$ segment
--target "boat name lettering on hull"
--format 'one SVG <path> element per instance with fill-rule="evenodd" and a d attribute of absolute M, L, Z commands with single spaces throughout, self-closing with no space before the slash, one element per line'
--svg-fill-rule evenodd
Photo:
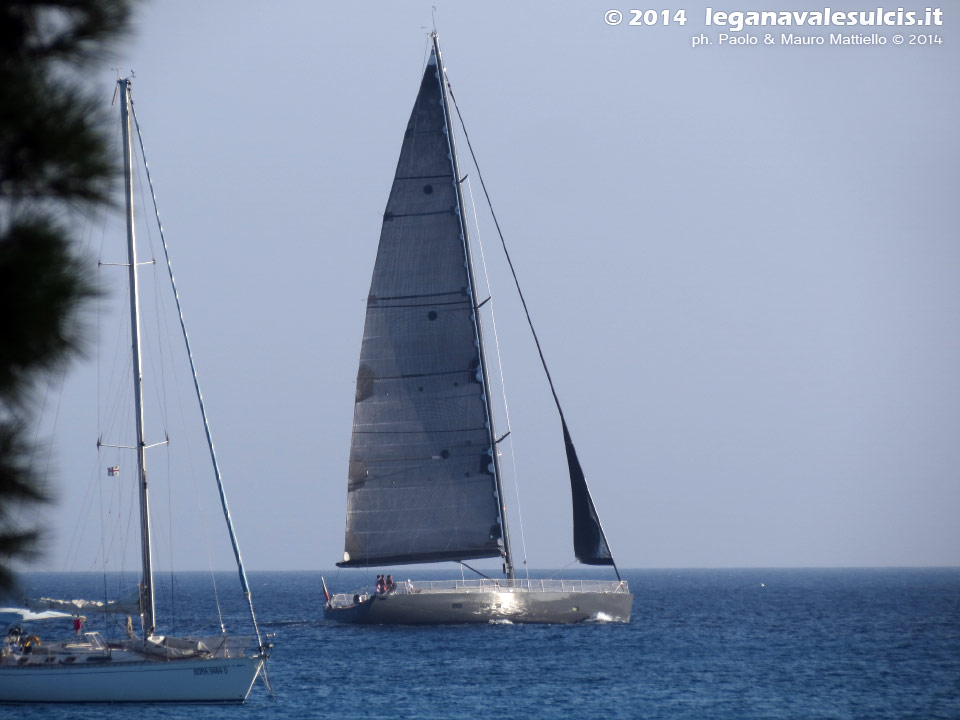
<path fill-rule="evenodd" d="M 194 668 L 192 673 L 196 676 L 207 675 L 224 675 L 228 674 L 228 668 L 222 667 L 214 667 L 212 668 Z"/>

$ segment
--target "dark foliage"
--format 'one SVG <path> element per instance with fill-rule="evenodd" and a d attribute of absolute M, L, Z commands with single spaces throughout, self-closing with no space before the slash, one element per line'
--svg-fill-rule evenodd
<path fill-rule="evenodd" d="M 91 94 L 81 71 L 106 58 L 109 45 L 129 30 L 131 0 L 5 0 L 0 3 L 0 590 L 10 586 L 12 560 L 35 552 L 38 535 L 21 527 L 23 506 L 46 500 L 45 481 L 32 458 L 32 438 L 27 433 L 32 413 L 32 400 L 39 383 L 82 349 L 81 308 L 95 293 L 77 250 L 75 226 L 79 215 L 108 202 L 116 163 L 108 154 L 108 135 L 100 109 L 106 103 Z"/>

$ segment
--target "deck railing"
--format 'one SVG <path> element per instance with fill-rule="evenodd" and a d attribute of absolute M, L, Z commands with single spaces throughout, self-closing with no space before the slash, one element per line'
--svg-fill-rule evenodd
<path fill-rule="evenodd" d="M 500 593 L 521 592 L 586 592 L 609 593 L 630 593 L 627 581 L 572 580 L 560 579 L 516 579 L 511 581 L 504 579 L 477 579 L 470 580 L 415 581 L 407 580 L 396 582 L 392 594 L 445 593 L 473 593 L 496 592 Z M 333 595 L 331 604 L 335 607 L 354 604 L 354 594 L 341 594 Z M 357 593 L 361 595 L 374 594 L 363 589 Z"/>

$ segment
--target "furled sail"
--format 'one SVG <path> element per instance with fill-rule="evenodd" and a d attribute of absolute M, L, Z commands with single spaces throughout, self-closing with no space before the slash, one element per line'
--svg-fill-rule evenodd
<path fill-rule="evenodd" d="M 384 565 L 500 556 L 503 551 L 495 478 L 492 431 L 485 398 L 474 296 L 472 291 L 451 152 L 444 115 L 441 80 L 434 55 L 427 66 L 407 128 L 387 205 L 368 299 L 358 375 L 349 470 L 344 560 L 338 566 Z"/>
<path fill-rule="evenodd" d="M 595 565 L 614 565 L 614 561 L 604 533 L 565 421 L 561 414 L 561 419 L 571 484 L 573 513 L 574 545 L 575 556 L 581 563 Z"/>

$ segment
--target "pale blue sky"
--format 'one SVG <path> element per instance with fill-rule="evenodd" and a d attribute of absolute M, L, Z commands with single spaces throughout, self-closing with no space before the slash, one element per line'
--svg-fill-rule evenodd
<path fill-rule="evenodd" d="M 956 20 L 946 7 L 941 46 L 690 48 L 690 37 L 703 31 L 703 5 L 688 3 L 686 27 L 609 27 L 602 17 L 616 2 L 550 3 L 438 3 L 437 23 L 448 70 L 526 295 L 611 547 L 620 567 L 938 565 L 960 563 L 960 237 L 960 114 Z M 135 70 L 134 94 L 231 504 L 247 563 L 253 569 L 329 569 L 342 553 L 350 427 L 365 301 L 386 197 L 427 49 L 431 3 L 205 2 L 166 0 L 144 7 L 120 63 Z M 571 561 L 569 490 L 558 421 L 488 222 L 482 227 L 502 345 L 529 563 L 534 567 L 560 567 Z M 33 568 L 89 569 L 99 540 L 76 541 L 95 459 L 97 367 L 95 360 L 70 373 L 56 433 L 60 501 L 46 561 Z M 207 556 L 195 552 L 188 521 L 165 515 L 165 492 L 155 485 L 160 539 L 175 535 L 177 568 L 207 567 Z M 217 546 L 212 564 L 229 567 L 225 546 Z M 103 68 L 104 102 L 112 92 L 110 69 Z M 522 555 L 516 518 L 511 530 Z"/>

